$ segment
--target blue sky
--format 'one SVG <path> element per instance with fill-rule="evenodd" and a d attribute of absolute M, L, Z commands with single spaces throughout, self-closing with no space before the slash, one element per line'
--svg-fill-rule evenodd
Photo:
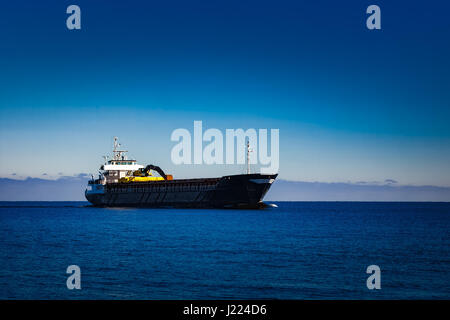
<path fill-rule="evenodd" d="M 448 1 L 170 1 L 29 1 L 3 4 L 0 16 L 0 177 L 35 177 L 95 173 L 102 160 L 101 156 L 110 151 L 113 136 L 117 135 L 130 152 L 141 162 L 158 164 L 176 177 L 211 176 L 240 171 L 238 167 L 214 166 L 174 166 L 170 160 L 170 133 L 177 128 L 192 128 L 194 120 L 202 120 L 205 128 L 280 128 L 280 178 L 299 181 L 346 182 L 395 180 L 402 184 L 450 186 L 450 18 Z M 67 31 L 65 10 L 70 3 L 80 5 L 82 13 L 82 30 Z M 372 3 L 381 7 L 382 30 L 370 31 L 365 28 L 366 9 Z"/>

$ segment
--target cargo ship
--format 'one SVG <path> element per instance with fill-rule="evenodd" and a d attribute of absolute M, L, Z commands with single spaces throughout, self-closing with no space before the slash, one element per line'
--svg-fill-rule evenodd
<path fill-rule="evenodd" d="M 100 167 L 98 179 L 91 178 L 85 192 L 86 199 L 94 206 L 111 207 L 156 207 L 179 208 L 232 208 L 259 209 L 267 206 L 262 200 L 276 178 L 278 174 L 268 174 L 250 173 L 249 158 L 250 149 L 247 143 L 247 173 L 211 178 L 176 179 L 171 175 L 165 173 L 160 167 L 153 165 L 140 165 L 134 160 L 127 159 L 126 150 L 119 150 L 120 144 L 115 136 L 112 157 L 105 157 L 105 163 Z"/>

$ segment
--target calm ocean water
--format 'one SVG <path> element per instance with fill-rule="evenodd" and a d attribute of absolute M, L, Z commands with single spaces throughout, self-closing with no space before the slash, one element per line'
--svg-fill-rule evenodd
<path fill-rule="evenodd" d="M 266 299 L 450 299 L 450 203 L 427 203 L 287 202 L 277 203 L 279 207 L 258 211 L 228 210 L 122 209 L 92 208 L 83 202 L 1 202 L 0 207 L 0 299 Z M 66 286 L 66 267 L 74 264 L 81 267 L 81 290 L 68 290 Z M 368 290 L 366 286 L 366 267 L 373 264 L 381 267 L 381 290 Z"/>

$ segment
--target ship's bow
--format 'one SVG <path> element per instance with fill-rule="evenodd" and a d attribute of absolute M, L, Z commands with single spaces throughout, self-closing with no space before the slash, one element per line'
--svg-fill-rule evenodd
<path fill-rule="evenodd" d="M 277 174 L 244 174 L 240 175 L 225 176 L 219 181 L 212 201 L 213 205 L 218 207 L 233 208 L 260 208 L 264 207 L 264 203 L 262 201 L 267 192 L 277 177 Z"/>

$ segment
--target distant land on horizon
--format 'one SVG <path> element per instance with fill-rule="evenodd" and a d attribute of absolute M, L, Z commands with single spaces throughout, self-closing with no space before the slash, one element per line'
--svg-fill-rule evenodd
<path fill-rule="evenodd" d="M 380 183 L 360 182 L 356 183 L 346 182 L 313 182 L 276 180 L 264 200 L 269 201 L 423 201 L 446 202 L 450 201 L 450 187 L 430 186 L 416 186 L 400 185 L 390 179 Z M 7 178 L 0 178 L 0 201 L 85 201 L 84 192 L 89 176 L 85 174 L 80 174 L 76 176 L 65 176 L 55 180 L 36 178 L 28 178 L 24 180 L 19 180 Z"/>

